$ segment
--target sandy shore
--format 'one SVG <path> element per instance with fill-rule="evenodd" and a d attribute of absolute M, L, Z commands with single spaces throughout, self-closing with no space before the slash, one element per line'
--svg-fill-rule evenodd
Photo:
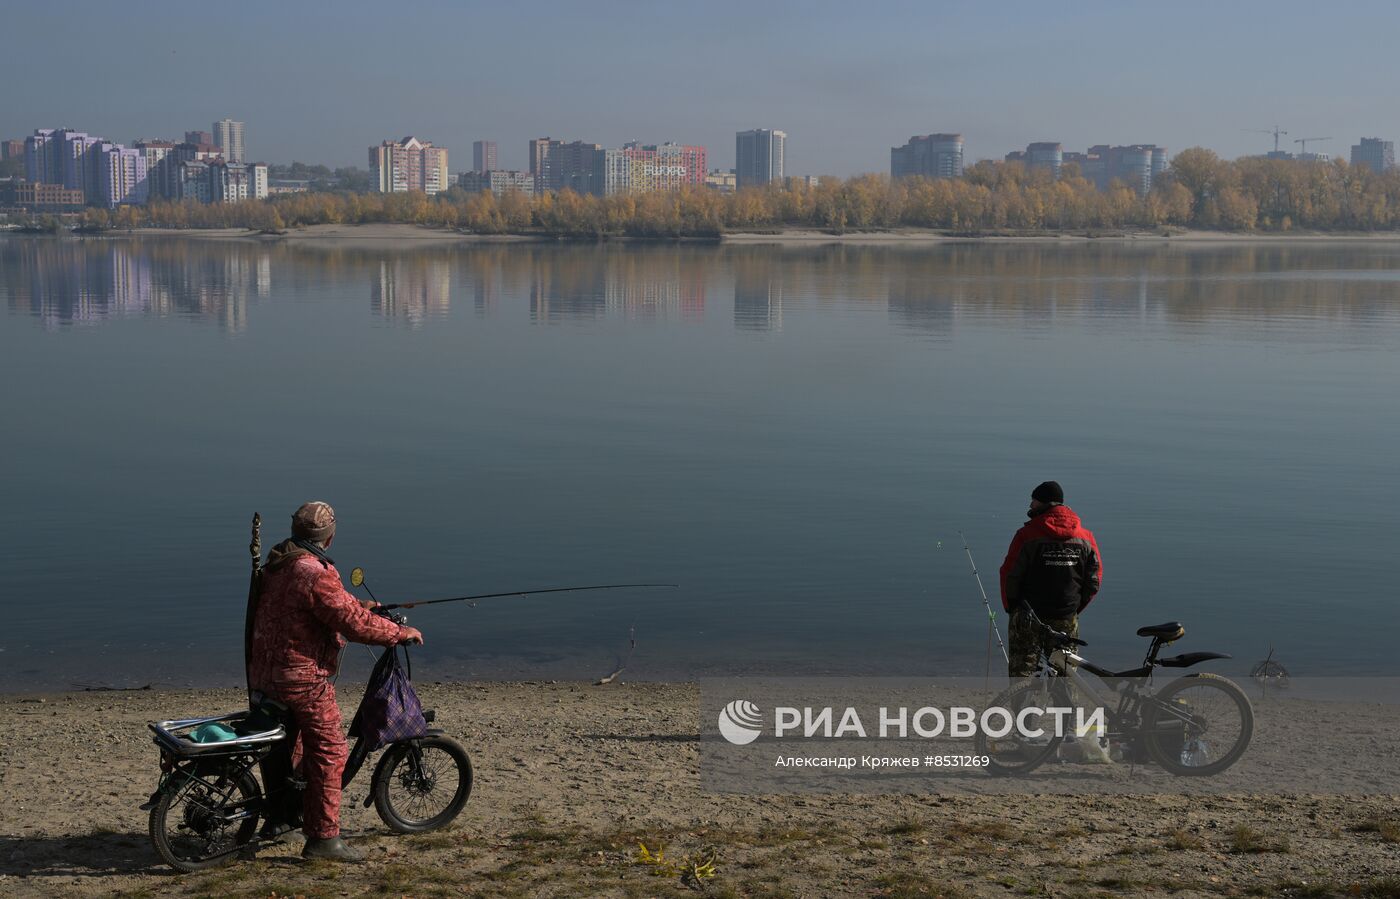
<path fill-rule="evenodd" d="M 1009 796 L 897 795 L 748 796 L 706 794 L 698 787 L 697 689 L 689 685 L 505 684 L 419 685 L 425 704 L 438 709 L 438 724 L 467 745 L 477 771 L 473 796 L 453 829 L 415 837 L 393 837 L 360 801 L 367 794 L 367 772 L 346 791 L 345 827 L 371 858 L 358 869 L 302 864 L 294 846 L 264 849 L 255 859 L 197 875 L 176 875 L 161 865 L 148 841 L 143 803 L 157 778 L 157 755 L 145 727 L 148 720 L 237 709 L 237 690 L 110 692 L 0 698 L 0 896 L 376 895 L 586 896 L 694 896 L 678 876 L 639 862 L 637 843 L 664 844 L 668 858 L 717 853 L 717 875 L 700 892 L 718 896 L 1400 896 L 1400 810 L 1395 797 L 1292 795 Z M 358 687 L 344 687 L 341 697 L 358 698 Z"/>
<path fill-rule="evenodd" d="M 885 246 L 914 246 L 956 243 L 1087 245 L 1096 243 L 1229 244 L 1336 242 L 1400 243 L 1400 232 L 1370 233 L 1235 233 L 1200 231 L 1095 232 L 1091 234 L 1011 234 L 968 236 L 927 229 L 901 229 L 881 231 L 833 233 L 816 229 L 786 229 L 777 231 L 733 232 L 723 235 L 717 242 L 736 245 L 771 245 L 797 247 L 830 244 Z M 162 237 L 300 243 L 311 245 L 379 249 L 459 243 L 507 243 L 552 242 L 556 239 L 541 235 L 500 235 L 470 234 L 448 229 L 405 224 L 324 224 L 291 229 L 281 234 L 268 234 L 236 228 L 175 230 L 151 228 L 106 232 L 101 237 Z M 652 243 L 656 241 L 613 237 L 610 241 Z M 712 242 L 707 239 L 686 239 L 691 241 Z"/>
<path fill-rule="evenodd" d="M 339 245 L 368 249 L 387 249 L 418 245 L 444 245 L 454 243 L 518 243 L 546 239 L 522 235 L 496 235 L 470 234 L 450 229 L 404 224 L 324 224 L 291 229 L 278 234 L 270 234 L 238 228 L 210 229 L 177 229 L 141 228 L 124 231 L 105 232 L 102 237 L 167 237 L 268 242 L 311 243 L 318 245 Z"/>
<path fill-rule="evenodd" d="M 882 231 L 833 233 L 814 229 L 787 229 L 773 232 L 734 232 L 723 235 L 722 242 L 737 244 L 772 244 L 788 246 L 803 246 L 829 243 L 883 245 L 912 245 L 954 243 L 987 243 L 996 244 L 1019 243 L 1078 245 L 1105 243 L 1154 243 L 1229 244 L 1331 242 L 1400 242 L 1400 232 L 1371 233 L 1246 233 L 1199 231 L 1157 231 L 1123 232 L 995 234 L 968 236 L 927 229 L 902 229 Z"/>

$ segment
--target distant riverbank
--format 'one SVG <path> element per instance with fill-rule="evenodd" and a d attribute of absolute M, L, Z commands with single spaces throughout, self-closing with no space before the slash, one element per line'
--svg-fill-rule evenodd
<path fill-rule="evenodd" d="M 807 246 L 822 244 L 850 244 L 899 246 L 956 243 L 992 243 L 1083 244 L 1109 242 L 1128 243 L 1209 243 L 1400 242 L 1400 232 L 1238 232 L 1187 230 L 1036 232 L 1012 231 L 973 234 L 915 228 L 837 232 L 805 228 L 727 232 L 716 237 L 687 237 L 674 239 L 609 236 L 601 240 L 591 237 L 560 237 L 539 233 L 489 234 L 421 225 L 380 223 L 376 224 L 319 224 L 273 233 L 240 228 L 142 228 L 89 232 L 79 236 L 109 238 L 138 237 L 170 237 L 267 242 L 342 244 L 367 249 L 458 243 L 601 242 L 654 243 L 694 242 L 751 245 Z"/>

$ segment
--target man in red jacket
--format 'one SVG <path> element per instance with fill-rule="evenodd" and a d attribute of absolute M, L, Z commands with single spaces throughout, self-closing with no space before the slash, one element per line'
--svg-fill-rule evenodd
<path fill-rule="evenodd" d="M 326 553 L 335 535 L 335 512 L 324 502 L 307 502 L 292 516 L 292 537 L 272 548 L 262 574 L 260 596 L 255 613 L 249 665 L 249 688 L 288 706 L 292 716 L 293 766 L 300 770 L 306 783 L 303 804 L 304 857 L 360 862 L 362 856 L 340 838 L 339 815 L 342 776 L 348 755 L 342 720 L 331 679 L 335 675 L 345 640 L 381 646 L 423 641 L 419 631 L 370 613 L 374 602 L 358 600 L 344 590 L 337 570 Z"/>
<path fill-rule="evenodd" d="M 1046 625 L 1075 637 L 1078 633 L 1078 616 L 1087 606 L 1101 587 L 1102 565 L 1096 540 L 1074 512 L 1064 504 L 1064 492 L 1056 481 L 1045 481 L 1034 489 L 1027 514 L 1031 520 L 1017 531 L 1000 570 L 1002 603 L 1010 618 L 1008 628 L 1009 675 L 1014 678 L 1034 675 L 1042 648 L 1042 631 L 1031 623 L 1027 608 Z"/>

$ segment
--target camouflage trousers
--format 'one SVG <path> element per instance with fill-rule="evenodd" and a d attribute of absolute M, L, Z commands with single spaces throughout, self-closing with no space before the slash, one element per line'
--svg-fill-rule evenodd
<path fill-rule="evenodd" d="M 1013 678 L 1032 676 L 1040 669 L 1039 661 L 1042 654 L 1048 655 L 1052 648 L 1044 643 L 1044 631 L 1032 622 L 1026 614 L 1019 611 L 1010 615 L 1008 627 L 1008 675 Z M 1040 619 L 1043 623 L 1072 637 L 1078 637 L 1078 625 L 1077 614 L 1066 618 Z"/>
<path fill-rule="evenodd" d="M 304 683 L 280 682 L 261 692 L 284 702 L 290 708 L 292 721 L 287 733 L 291 741 L 291 766 L 307 783 L 302 796 L 302 831 L 309 838 L 325 839 L 339 836 L 340 829 L 341 782 L 348 755 L 347 741 L 342 729 L 342 720 L 333 685 L 329 681 L 323 679 Z"/>

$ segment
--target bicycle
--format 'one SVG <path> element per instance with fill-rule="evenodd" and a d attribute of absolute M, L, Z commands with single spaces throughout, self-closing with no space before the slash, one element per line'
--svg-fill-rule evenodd
<path fill-rule="evenodd" d="M 266 790 L 253 773 L 287 737 L 286 706 L 266 699 L 252 710 L 213 716 L 162 721 L 148 725 L 161 752 L 161 780 L 142 809 L 149 811 L 149 834 L 160 857 L 177 870 L 187 873 L 219 866 L 254 851 L 259 819 L 273 820 L 280 809 L 298 808 L 301 783 L 293 780 Z M 442 829 L 458 816 L 471 794 L 473 771 L 466 749 L 440 729 L 430 727 L 425 736 L 390 742 L 375 767 L 364 806 L 372 804 L 391 832 L 419 833 Z M 362 735 L 350 751 L 341 784 L 347 787 L 361 769 L 372 750 Z M 209 725 L 219 725 L 232 735 L 212 742 L 195 742 L 192 733 Z M 389 647 L 380 656 L 375 667 L 390 664 L 399 647 Z M 402 625 L 407 618 L 392 611 L 382 614 Z M 422 716 L 430 725 L 435 721 L 435 711 L 425 709 Z"/>
<path fill-rule="evenodd" d="M 1005 689 L 990 704 L 1013 712 L 1096 706 L 1104 712 L 1107 746 L 1118 745 L 1133 762 L 1149 759 L 1176 776 L 1213 776 L 1229 768 L 1244 754 L 1252 737 L 1254 720 L 1251 703 L 1243 690 L 1227 678 L 1208 672 L 1195 673 L 1175 679 L 1154 693 L 1149 686 L 1155 668 L 1187 668 L 1209 660 L 1232 658 L 1227 653 L 1195 652 L 1159 659 L 1160 649 L 1184 636 L 1185 628 L 1177 621 L 1139 628 L 1136 635 L 1152 639 L 1141 667 L 1117 673 L 1093 664 L 1075 651 L 1087 643 L 1048 626 L 1027 609 L 1032 621 L 1042 632 L 1038 675 Z M 1061 727 L 1054 732 L 1031 738 L 1015 730 L 1003 737 L 991 738 L 979 729 L 976 739 L 978 753 L 989 757 L 988 771 L 999 776 L 1027 774 L 1053 756 L 1067 737 Z M 1027 717 L 1025 731 L 1043 730 L 1041 722 Z M 1073 701 L 1074 690 L 1089 699 L 1088 704 Z M 1080 674 L 1081 670 L 1095 676 L 1097 684 Z"/>

